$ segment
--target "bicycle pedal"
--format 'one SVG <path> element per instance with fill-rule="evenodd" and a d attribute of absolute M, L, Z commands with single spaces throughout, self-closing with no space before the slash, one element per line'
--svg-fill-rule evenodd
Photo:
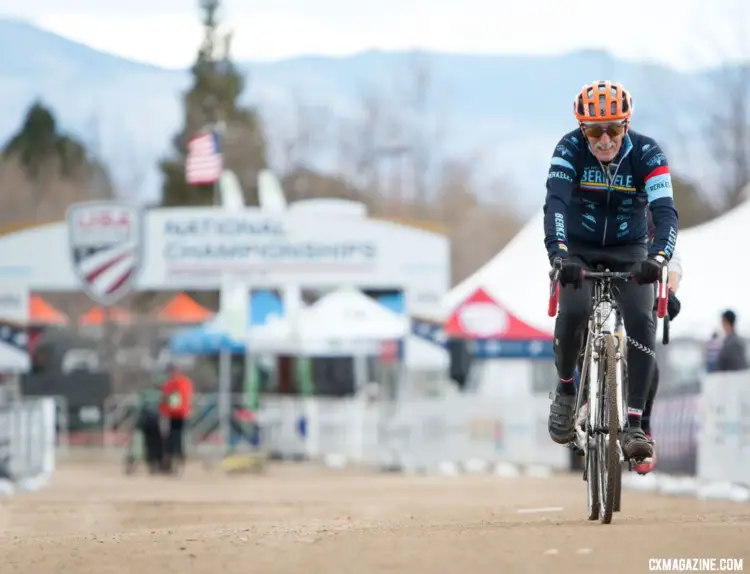
<path fill-rule="evenodd" d="M 584 456 L 584 451 L 574 442 L 572 442 L 568 444 L 568 448 L 573 451 L 576 455 L 580 456 Z"/>

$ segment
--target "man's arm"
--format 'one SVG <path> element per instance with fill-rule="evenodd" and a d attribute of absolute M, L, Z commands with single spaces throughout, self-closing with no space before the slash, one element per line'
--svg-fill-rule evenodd
<path fill-rule="evenodd" d="M 675 245 L 672 257 L 668 266 L 668 284 L 671 290 L 676 293 L 679 287 L 683 274 L 682 262 L 679 248 Z"/>
<path fill-rule="evenodd" d="M 556 147 L 551 160 L 546 185 L 547 192 L 544 207 L 545 244 L 550 261 L 557 257 L 567 257 L 567 216 L 568 206 L 579 175 L 577 171 L 581 155 L 580 148 L 582 136 L 568 136 L 562 138 Z"/>
<path fill-rule="evenodd" d="M 650 143 L 645 151 L 636 151 L 641 154 L 641 161 L 645 170 L 644 185 L 653 219 L 655 228 L 654 239 L 649 250 L 649 256 L 663 256 L 668 261 L 672 259 L 676 245 L 678 230 L 678 215 L 674 204 L 671 177 L 668 163 L 665 155 L 655 141 L 645 138 Z"/>

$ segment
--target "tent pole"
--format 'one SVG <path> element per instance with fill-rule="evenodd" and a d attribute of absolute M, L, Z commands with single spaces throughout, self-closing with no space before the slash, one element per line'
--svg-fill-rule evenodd
<path fill-rule="evenodd" d="M 230 450 L 231 442 L 231 352 L 225 348 L 222 348 L 219 357 L 219 386 L 218 391 L 219 395 L 218 408 L 219 428 L 224 448 L 224 454 L 228 454 Z"/>

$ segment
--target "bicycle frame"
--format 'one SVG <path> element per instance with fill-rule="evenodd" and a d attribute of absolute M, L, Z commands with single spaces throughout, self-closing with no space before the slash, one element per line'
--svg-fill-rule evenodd
<path fill-rule="evenodd" d="M 588 333 L 581 370 L 581 382 L 577 395 L 575 415 L 576 446 L 585 453 L 591 445 L 594 434 L 588 434 L 578 423 L 581 409 L 586 398 L 589 406 L 587 416 L 588 429 L 603 433 L 606 429 L 601 428 L 600 398 L 602 391 L 599 373 L 602 345 L 604 335 L 613 335 L 617 343 L 617 350 L 615 358 L 617 362 L 616 372 L 618 427 L 623 431 L 626 420 L 624 402 L 623 375 L 624 358 L 622 352 L 622 319 L 612 291 L 612 278 L 597 279 L 593 286 L 593 307 L 589 322 Z M 618 448 L 620 460 L 624 460 L 622 450 Z"/>

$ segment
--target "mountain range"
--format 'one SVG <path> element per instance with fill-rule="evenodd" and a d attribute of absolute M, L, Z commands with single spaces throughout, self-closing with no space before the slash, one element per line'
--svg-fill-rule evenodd
<path fill-rule="evenodd" d="M 542 200 L 548 160 L 558 139 L 575 126 L 572 115 L 572 97 L 582 85 L 595 79 L 612 78 L 628 86 L 635 98 L 634 128 L 660 139 L 676 171 L 702 181 L 712 166 L 703 145 L 708 95 L 716 85 L 715 71 L 683 72 L 660 65 L 620 60 L 603 51 L 585 51 L 553 56 L 471 55 L 425 52 L 419 55 L 429 74 L 430 86 L 423 113 L 443 124 L 442 149 L 468 154 L 480 151 L 483 158 L 480 178 L 504 177 L 513 200 L 523 206 L 535 205 Z M 182 123 L 181 94 L 191 81 L 187 70 L 168 70 L 103 53 L 36 27 L 24 21 L 4 19 L 0 21 L 0 50 L 6 55 L 0 63 L 0 99 L 4 112 L 0 117 L 0 138 L 7 139 L 18 127 L 26 108 L 37 97 L 51 107 L 63 129 L 81 138 L 110 165 L 118 185 L 146 201 L 159 197 L 158 159 L 168 153 L 170 139 Z M 237 66 L 248 78 L 244 102 L 259 106 L 270 141 L 278 145 L 300 105 L 322 117 L 350 117 L 362 110 L 366 97 L 375 94 L 404 101 L 413 54 L 369 51 L 345 57 L 305 56 L 272 62 L 237 62 Z M 322 169 L 328 168 L 335 153 L 332 142 L 329 149 L 315 155 Z"/>

